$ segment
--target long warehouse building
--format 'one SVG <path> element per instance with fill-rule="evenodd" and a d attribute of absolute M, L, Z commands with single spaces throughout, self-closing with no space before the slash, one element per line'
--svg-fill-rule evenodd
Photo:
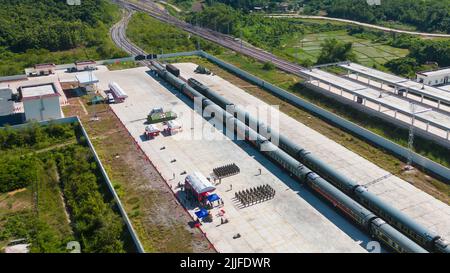
<path fill-rule="evenodd" d="M 369 80 L 374 80 L 393 88 L 397 94 L 406 96 L 410 93 L 420 97 L 420 101 L 425 103 L 425 100 L 433 101 L 437 108 L 450 112 L 450 92 L 434 87 L 398 76 L 354 63 L 350 62 L 346 64 L 341 64 L 338 66 L 356 74 L 356 79 L 359 80 L 359 75 Z M 443 103 L 447 108 L 442 107 Z M 382 84 L 380 89 L 383 89 Z"/>
<path fill-rule="evenodd" d="M 440 143 L 445 146 L 450 147 L 450 117 L 443 112 L 434 110 L 420 105 L 415 105 L 414 111 L 411 111 L 409 100 L 384 91 L 375 89 L 347 78 L 335 75 L 316 68 L 301 71 L 310 79 L 306 83 L 308 86 L 326 95 L 336 98 L 345 103 L 351 103 L 363 111 L 373 114 L 403 127 L 409 127 L 413 122 L 418 131 L 418 133 L 425 137 Z"/>

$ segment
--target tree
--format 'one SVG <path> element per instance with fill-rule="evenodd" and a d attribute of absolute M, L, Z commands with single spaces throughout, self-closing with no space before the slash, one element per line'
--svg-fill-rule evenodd
<path fill-rule="evenodd" d="M 321 64 L 338 62 L 343 61 L 354 61 L 356 58 L 352 50 L 352 43 L 341 42 L 333 38 L 331 39 L 326 39 L 321 45 L 321 52 L 317 60 L 317 64 Z"/>
<path fill-rule="evenodd" d="M 403 57 L 405 58 L 400 58 L 391 60 L 386 63 L 385 64 L 386 67 L 390 69 L 393 73 L 401 75 L 408 77 L 412 77 L 415 75 L 415 71 L 418 70 L 418 65 L 417 61 L 413 58 L 407 57 Z"/>
<path fill-rule="evenodd" d="M 269 62 L 265 62 L 263 66 L 263 69 L 269 71 L 274 69 L 275 67 L 275 66 L 272 62 L 268 61 Z"/>

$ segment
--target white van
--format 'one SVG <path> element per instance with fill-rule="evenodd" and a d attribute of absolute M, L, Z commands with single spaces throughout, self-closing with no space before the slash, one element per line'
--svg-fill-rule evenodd
<path fill-rule="evenodd" d="M 107 100 L 108 104 L 114 104 L 115 102 L 115 100 L 112 94 L 111 93 L 107 93 Z"/>

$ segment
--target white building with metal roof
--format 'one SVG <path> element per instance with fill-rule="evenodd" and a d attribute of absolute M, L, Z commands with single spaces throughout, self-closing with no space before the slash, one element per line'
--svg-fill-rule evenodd
<path fill-rule="evenodd" d="M 40 121 L 60 118 L 63 116 L 62 113 L 59 99 L 60 95 L 57 90 L 56 83 L 48 83 L 44 84 L 41 84 L 25 86 L 18 87 L 19 93 L 19 99 L 23 102 L 23 106 L 25 114 L 26 121 L 33 120 Z"/>
<path fill-rule="evenodd" d="M 417 82 L 427 84 L 425 85 L 434 86 L 449 84 L 450 82 L 450 67 L 445 68 L 436 70 L 420 72 L 416 73 L 417 78 Z"/>

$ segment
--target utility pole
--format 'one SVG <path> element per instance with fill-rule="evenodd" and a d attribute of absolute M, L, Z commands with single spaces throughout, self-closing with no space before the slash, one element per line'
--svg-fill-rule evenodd
<path fill-rule="evenodd" d="M 408 143 L 408 147 L 409 153 L 408 151 L 407 165 L 405 166 L 405 170 L 413 170 L 412 161 L 414 141 L 414 124 L 416 115 L 422 113 L 427 112 L 433 110 L 430 108 L 415 112 L 416 107 L 416 103 L 410 102 L 410 111 L 412 116 L 411 119 L 411 123 L 409 129 Z"/>

